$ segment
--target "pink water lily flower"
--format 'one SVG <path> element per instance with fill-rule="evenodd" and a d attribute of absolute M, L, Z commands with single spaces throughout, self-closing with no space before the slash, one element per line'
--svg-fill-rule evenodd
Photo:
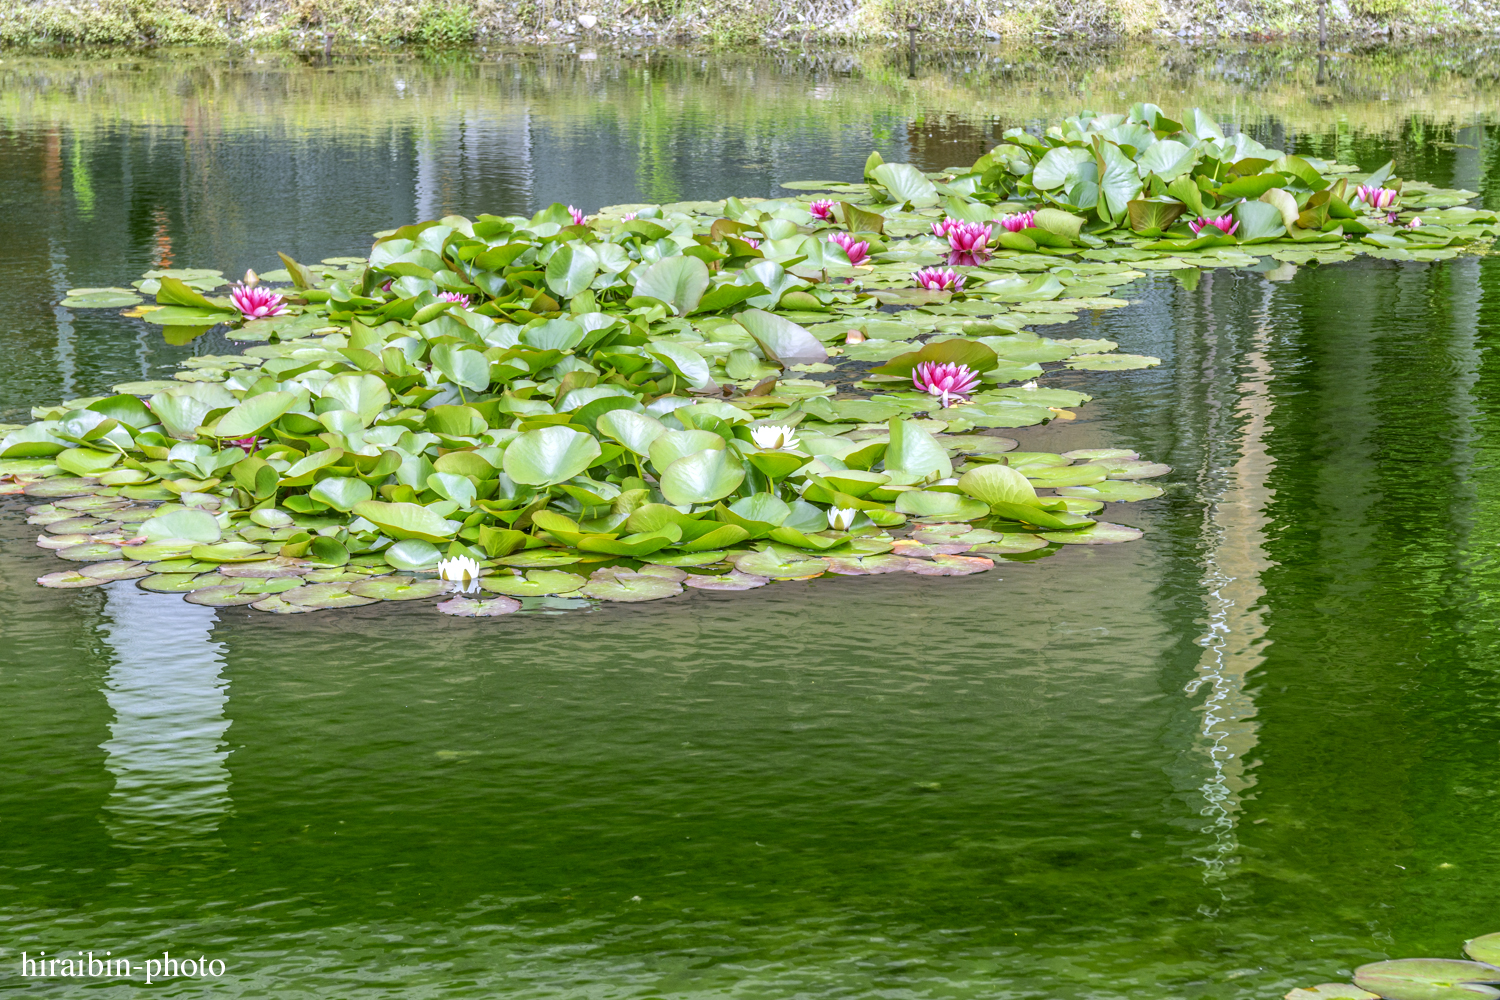
<path fill-rule="evenodd" d="M 760 245 L 760 240 L 758 239 L 746 236 L 740 236 L 739 239 L 753 249 L 758 249 Z"/>
<path fill-rule="evenodd" d="M 1201 217 L 1188 224 L 1194 236 L 1202 235 L 1202 231 L 1209 228 L 1216 228 L 1224 235 L 1232 235 L 1237 231 L 1239 223 L 1228 214 L 1217 218 L 1211 218 Z"/>
<path fill-rule="evenodd" d="M 865 262 L 869 257 L 868 253 L 869 245 L 867 241 L 858 241 L 851 233 L 837 232 L 830 235 L 829 240 L 844 250 L 851 264 L 857 265 Z"/>
<path fill-rule="evenodd" d="M 836 204 L 834 201 L 826 199 L 820 199 L 812 202 L 809 206 L 810 213 L 816 218 L 824 220 L 830 220 L 833 216 L 833 210 Z"/>
<path fill-rule="evenodd" d="M 1422 223 L 1420 217 L 1413 217 L 1407 224 L 1407 228 L 1416 229 L 1420 227 Z"/>
<path fill-rule="evenodd" d="M 1024 229 L 1034 228 L 1035 210 L 1020 213 L 1004 215 L 999 221 L 1000 225 L 1009 232 L 1018 232 Z"/>
<path fill-rule="evenodd" d="M 585 225 L 585 216 L 583 212 L 571 205 L 567 205 L 567 209 L 570 214 L 575 225 Z"/>
<path fill-rule="evenodd" d="M 941 239 L 945 239 L 950 227 L 958 224 L 959 221 L 950 217 L 931 224 L 931 230 L 935 236 Z"/>
<path fill-rule="evenodd" d="M 452 302 L 456 303 L 463 307 L 467 308 L 470 303 L 470 296 L 461 293 L 451 292 L 440 292 L 437 297 L 440 301 Z"/>
<path fill-rule="evenodd" d="M 913 372 L 913 382 L 916 388 L 940 398 L 942 407 L 946 408 L 965 401 L 978 383 L 980 376 L 966 366 L 946 363 L 923 362 L 918 364 Z"/>
<path fill-rule="evenodd" d="M 1357 187 L 1357 197 L 1371 208 L 1379 210 L 1391 207 L 1398 200 L 1398 193 L 1393 190 L 1379 186 L 1361 185 Z"/>
<path fill-rule="evenodd" d="M 946 237 L 950 246 L 954 251 L 970 253 L 982 252 L 992 238 L 992 225 L 973 223 L 950 220 L 946 230 Z"/>
<path fill-rule="evenodd" d="M 233 289 L 230 297 L 234 305 L 248 319 L 257 319 L 283 314 L 286 310 L 283 298 L 279 295 L 261 287 L 248 287 L 241 285 Z"/>
<path fill-rule="evenodd" d="M 636 212 L 629 212 L 622 216 L 622 221 L 633 221 L 637 219 L 638 213 Z"/>
<path fill-rule="evenodd" d="M 966 278 L 950 268 L 943 268 L 927 267 L 919 270 L 913 274 L 914 281 L 921 287 L 930 291 L 952 290 L 956 292 L 961 290 Z"/>

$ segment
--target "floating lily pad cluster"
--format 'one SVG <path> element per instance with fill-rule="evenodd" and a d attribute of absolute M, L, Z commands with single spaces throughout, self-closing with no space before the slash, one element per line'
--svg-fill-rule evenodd
<path fill-rule="evenodd" d="M 1353 984 L 1331 983 L 1293 990 L 1286 995 L 1286 1000 L 1411 1000 L 1500 1000 L 1500 991 L 1495 984 L 1500 984 L 1500 932 L 1475 938 L 1465 943 L 1464 950 L 1471 960 L 1424 958 L 1391 960 L 1362 965 L 1354 971 Z"/>
<path fill-rule="evenodd" d="M 1262 259 L 1336 261 L 1358 254 L 1432 260 L 1496 233 L 1495 215 L 1460 207 L 1473 197 L 1266 149 L 1241 134 L 1228 140 L 1198 111 L 1188 129 L 1146 104 L 1126 115 L 1074 117 L 1039 137 L 1015 130 L 970 168 L 930 174 L 871 155 L 865 183 L 796 182 L 797 197 L 610 207 L 591 219 L 560 203 L 528 217 L 445 218 L 379 234 L 369 257 L 296 263 L 232 288 L 218 270 L 153 270 L 129 288 L 73 289 L 67 307 L 127 309 L 182 344 L 221 324 L 244 353 L 193 358 L 170 380 L 119 384 L 115 393 L 35 410 L 36 423 L 0 429 L 0 489 L 49 501 L 27 509 L 44 545 L 77 566 L 42 577 L 44 586 L 84 587 L 123 578 L 203 604 L 288 612 L 437 597 L 452 587 L 434 576 L 441 566 L 473 565 L 443 611 L 474 616 L 668 597 L 688 589 L 738 590 L 829 573 L 963 575 L 1081 544 L 1129 541 L 1141 532 L 1092 517 L 1105 507 L 1160 495 L 1146 480 L 1171 471 L 1124 448 L 1054 454 L 1023 451 L 996 430 L 1070 419 L 1087 394 L 1038 384 L 1057 371 L 1124 371 L 1158 364 L 1106 340 L 1045 338 L 1030 329 L 1129 304 L 1111 293 L 1153 269 L 1262 266 Z M 1351 181 L 1383 189 L 1377 208 L 1349 195 Z"/>

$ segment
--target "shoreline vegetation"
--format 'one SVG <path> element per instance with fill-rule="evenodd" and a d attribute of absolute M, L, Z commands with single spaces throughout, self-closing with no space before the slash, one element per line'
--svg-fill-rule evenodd
<path fill-rule="evenodd" d="M 0 47 L 185 46 L 352 50 L 372 47 L 452 48 L 495 44 L 600 45 L 639 42 L 726 46 L 835 46 L 878 42 L 922 45 L 1150 38 L 1196 42 L 1305 40 L 1319 36 L 1320 4 L 1315 0 L 1071 0 L 970 0 L 946 5 L 927 0 L 804 0 L 798 3 L 731 3 L 717 0 L 325 0 L 18 0 L 0 7 Z M 1478 39 L 1500 33 L 1500 0 L 1327 0 L 1322 12 L 1328 39 L 1347 46 L 1441 37 Z"/>

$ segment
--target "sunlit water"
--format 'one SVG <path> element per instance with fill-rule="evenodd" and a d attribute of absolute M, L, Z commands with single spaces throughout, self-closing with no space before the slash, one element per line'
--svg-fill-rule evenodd
<path fill-rule="evenodd" d="M 196 607 L 122 583 L 91 591 L 43 591 L 30 580 L 57 567 L 10 499 L 0 520 L 0 988 L 41 996 L 77 997 L 79 981 L 21 979 L 19 953 L 207 956 L 229 966 L 223 979 L 172 982 L 166 995 L 313 997 L 1269 998 L 1386 955 L 1451 954 L 1464 938 L 1491 930 L 1500 866 L 1495 836 L 1500 438 L 1500 263 L 1466 258 L 1436 264 L 1354 263 L 1308 270 L 1206 272 L 1193 288 L 1165 274 L 1126 289 L 1136 304 L 1043 332 L 1106 337 L 1164 362 L 1154 370 L 1073 377 L 1097 398 L 1074 422 L 1018 431 L 1024 448 L 1129 447 L 1173 466 L 1166 497 L 1109 511 L 1149 532 L 1139 544 L 1086 548 L 968 578 L 839 578 L 576 613 L 452 620 L 417 602 L 288 618 Z M 369 232 L 431 215 L 767 193 L 794 177 L 857 178 L 869 148 L 931 169 L 973 159 L 1004 128 L 1057 112 L 1154 96 L 1126 65 L 986 71 L 873 57 L 818 63 L 600 56 L 596 58 L 314 65 L 172 60 L 0 62 L 0 308 L 7 322 L 0 419 L 23 420 L 29 407 L 150 375 L 222 341 L 170 349 L 144 323 L 54 305 L 68 287 L 120 284 L 154 265 L 268 269 L 277 249 L 306 260 L 365 251 Z M 1175 70 L 1168 107 L 1199 103 L 1270 142 L 1485 192 L 1495 208 L 1500 147 L 1463 72 L 1370 82 L 1353 62 L 1332 82 Z"/>

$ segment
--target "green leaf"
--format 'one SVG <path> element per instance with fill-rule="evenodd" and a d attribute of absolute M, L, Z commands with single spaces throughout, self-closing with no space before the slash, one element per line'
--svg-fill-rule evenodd
<path fill-rule="evenodd" d="M 368 426 L 391 401 L 390 392 L 383 379 L 374 374 L 343 374 L 326 381 L 321 391 L 322 398 L 332 398 L 342 403 L 342 407 L 357 414 L 362 424 Z"/>
<path fill-rule="evenodd" d="M 582 326 L 573 320 L 561 318 L 554 318 L 538 326 L 523 330 L 520 335 L 520 341 L 527 346 L 540 350 L 567 351 L 577 346 L 583 341 L 586 332 Z"/>
<path fill-rule="evenodd" d="M 1289 230 L 1298 225 L 1299 213 L 1299 208 L 1297 200 L 1292 194 L 1281 188 L 1277 187 L 1260 194 L 1259 201 L 1272 205 L 1280 212 L 1283 225 Z"/>
<path fill-rule="evenodd" d="M 211 544 L 219 541 L 222 535 L 218 522 L 212 514 L 197 509 L 181 509 L 152 517 L 142 522 L 138 533 L 153 542 L 175 539 Z"/>
<path fill-rule="evenodd" d="M 885 465 L 887 470 L 899 470 L 919 478 L 946 478 L 952 475 L 952 465 L 945 449 L 927 432 L 910 420 L 894 418 L 887 423 L 890 430 L 890 442 L 885 454 Z"/>
<path fill-rule="evenodd" d="M 359 479 L 342 477 L 331 477 L 319 481 L 308 491 L 311 497 L 340 511 L 349 512 L 359 503 L 372 499 L 373 491 L 370 485 Z"/>
<path fill-rule="evenodd" d="M 1066 186 L 1070 187 L 1080 179 L 1083 165 L 1094 160 L 1092 155 L 1087 149 L 1071 146 L 1060 146 L 1048 150 L 1032 171 L 1031 183 L 1039 190 L 1046 191 Z"/>
<path fill-rule="evenodd" d="M 678 315 L 685 315 L 697 307 L 710 283 L 710 274 L 706 264 L 696 257 L 672 256 L 659 260 L 644 271 L 634 289 L 634 295 L 653 298 L 666 304 Z"/>
<path fill-rule="evenodd" d="M 1234 206 L 1232 213 L 1240 225 L 1235 235 L 1240 242 L 1265 241 L 1277 238 L 1286 233 L 1280 210 L 1275 206 L 1261 201 L 1245 201 Z"/>
<path fill-rule="evenodd" d="M 473 508 L 477 493 L 475 485 L 468 477 L 452 473 L 437 472 L 429 475 L 426 482 L 427 488 L 437 493 L 443 498 L 458 503 L 463 509 Z"/>
<path fill-rule="evenodd" d="M 1238 198 L 1254 199 L 1271 189 L 1281 186 L 1284 182 L 1284 177 L 1278 173 L 1268 173 L 1239 178 L 1219 187 L 1214 193 L 1221 199 Z"/>
<path fill-rule="evenodd" d="M 307 268 L 283 253 L 278 252 L 278 256 L 282 261 L 294 286 L 299 289 L 308 289 L 315 288 L 318 282 L 316 275 Z"/>
<path fill-rule="evenodd" d="M 248 437 L 256 434 L 283 416 L 297 402 L 297 394 L 284 391 L 273 391 L 250 397 L 222 416 L 215 425 L 215 433 L 217 437 L 234 439 Z"/>
<path fill-rule="evenodd" d="M 701 355 L 687 347 L 677 344 L 665 342 L 654 342 L 647 349 L 650 354 L 675 374 L 686 380 L 689 386 L 695 389 L 706 389 L 714 385 L 707 362 Z"/>
<path fill-rule="evenodd" d="M 1169 139 L 1156 142 L 1144 151 L 1136 161 L 1142 176 L 1153 173 L 1164 182 L 1169 183 L 1187 174 L 1196 163 L 1199 157 L 1195 149 L 1174 140 Z"/>
<path fill-rule="evenodd" d="M 1104 141 L 1099 148 L 1105 171 L 1099 181 L 1101 198 L 1107 205 L 1109 213 L 1114 219 L 1121 219 L 1126 215 L 1130 201 L 1136 198 L 1142 189 L 1142 182 L 1134 162 L 1117 146 Z"/>
<path fill-rule="evenodd" d="M 839 202 L 839 209 L 840 216 L 847 230 L 852 233 L 865 232 L 870 232 L 884 235 L 885 216 L 864 209 L 847 202 Z"/>
<path fill-rule="evenodd" d="M 671 464 L 660 477 L 660 489 L 668 501 L 674 504 L 687 504 L 710 503 L 726 497 L 736 490 L 745 477 L 745 469 L 723 449 L 706 449 L 679 459 Z"/>
<path fill-rule="evenodd" d="M 230 308 L 214 303 L 176 277 L 162 277 L 155 301 L 164 306 L 177 306 L 195 308 L 216 313 L 234 312 Z"/>
<path fill-rule="evenodd" d="M 1085 219 L 1077 215 L 1053 208 L 1041 208 L 1034 213 L 1033 224 L 1035 229 L 1062 237 L 1071 242 L 1077 240 Z"/>
<path fill-rule="evenodd" d="M 951 492 L 913 490 L 900 493 L 896 499 L 895 508 L 898 512 L 927 517 L 941 517 L 959 521 L 974 520 L 988 515 L 991 511 L 987 504 Z"/>
<path fill-rule="evenodd" d="M 481 391 L 489 387 L 490 379 L 490 361 L 480 351 L 450 343 L 443 343 L 432 348 L 430 356 L 433 365 L 452 382 L 470 390 Z"/>
<path fill-rule="evenodd" d="M 1006 465 L 988 464 L 972 469 L 959 478 L 958 486 L 964 493 L 986 504 L 1004 503 L 1035 505 L 1038 501 L 1034 487 L 1028 479 L 1018 471 Z"/>
<path fill-rule="evenodd" d="M 713 448 L 722 449 L 726 447 L 726 441 L 722 436 L 707 430 L 690 430 L 676 431 L 668 430 L 655 438 L 650 445 L 649 454 L 653 465 L 660 471 L 664 471 L 673 463 L 679 459 L 706 449 Z"/>
<path fill-rule="evenodd" d="M 647 455 L 653 441 L 667 431 L 666 427 L 653 417 L 646 414 L 624 410 L 613 410 L 598 416 L 597 423 L 600 432 L 617 441 L 628 450 L 638 455 Z"/>
<path fill-rule="evenodd" d="M 589 288 L 599 271 L 599 258 L 593 250 L 581 243 L 569 243 L 556 250 L 546 264 L 545 279 L 549 290 L 563 298 L 570 298 Z"/>
<path fill-rule="evenodd" d="M 1203 216 L 1207 214 L 1208 210 L 1202 199 L 1202 193 L 1191 176 L 1183 176 L 1173 181 L 1167 186 L 1166 194 L 1183 202 L 1195 216 Z"/>
<path fill-rule="evenodd" d="M 976 372 L 988 371 L 998 365 L 998 356 L 993 349 L 977 341 L 962 339 L 954 339 L 927 343 L 920 350 L 899 355 L 884 365 L 871 369 L 872 374 L 903 376 L 911 375 L 918 364 L 927 362 L 964 365 Z"/>
<path fill-rule="evenodd" d="M 403 502 L 396 503 L 368 500 L 355 505 L 352 512 L 356 515 L 370 521 L 393 538 L 422 540 L 435 544 L 445 542 L 454 536 L 462 525 L 459 521 L 449 521 L 435 511 L 420 504 Z"/>
<path fill-rule="evenodd" d="M 221 310 L 211 310 L 194 307 L 172 306 L 165 306 L 144 314 L 143 319 L 152 324 L 176 327 L 205 328 L 224 322 L 232 318 L 231 314 Z"/>
<path fill-rule="evenodd" d="M 693 313 L 715 312 L 727 309 L 754 296 L 768 294 L 768 289 L 758 281 L 748 285 L 722 284 L 713 288 L 703 296 Z"/>
<path fill-rule="evenodd" d="M 545 486 L 564 482 L 585 471 L 602 453 L 599 442 L 589 434 L 564 426 L 551 426 L 525 432 L 511 440 L 504 453 L 503 466 L 505 473 L 517 483 L 536 486 Z M 615 411 L 608 415 L 626 414 L 630 411 Z"/>
<path fill-rule="evenodd" d="M 898 203 L 907 204 L 914 208 L 923 208 L 937 205 L 940 199 L 937 190 L 931 181 L 915 167 L 909 164 L 883 163 L 874 168 L 872 172 L 876 181 L 888 190 Z"/>
<path fill-rule="evenodd" d="M 1130 228 L 1137 231 L 1154 230 L 1160 231 L 1168 228 L 1184 211 L 1186 206 L 1180 202 L 1151 199 L 1137 199 L 1129 202 L 1128 207 Z"/>
<path fill-rule="evenodd" d="M 758 309 L 748 309 L 739 314 L 734 318 L 756 341 L 768 358 L 784 366 L 826 362 L 828 355 L 821 342 L 804 328 L 780 316 Z"/>

